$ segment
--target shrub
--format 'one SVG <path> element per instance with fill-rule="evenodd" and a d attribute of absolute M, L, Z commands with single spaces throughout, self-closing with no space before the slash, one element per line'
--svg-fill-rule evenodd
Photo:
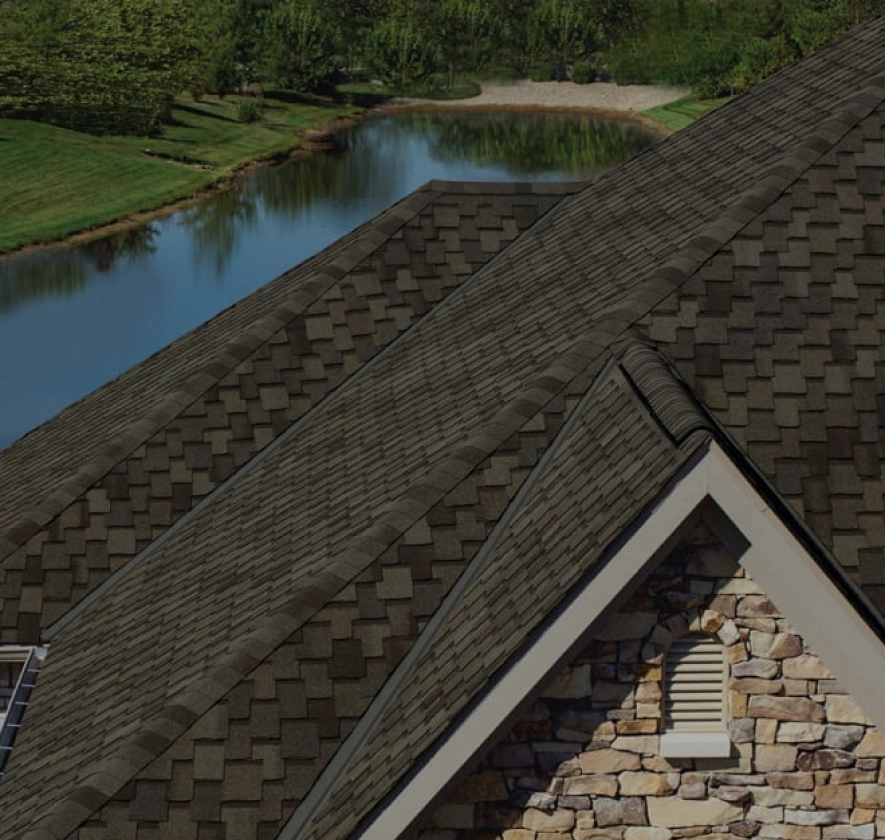
<path fill-rule="evenodd" d="M 595 78 L 595 68 L 590 64 L 586 62 L 582 62 L 574 65 L 571 76 L 572 81 L 578 84 L 585 84 L 593 82 Z"/>
<path fill-rule="evenodd" d="M 245 99 L 238 104 L 237 109 L 237 118 L 240 122 L 249 123 L 257 122 L 261 117 L 264 107 L 264 102 L 260 99 Z"/>
<path fill-rule="evenodd" d="M 554 77 L 556 70 L 555 64 L 550 63 L 546 63 L 532 67 L 529 73 L 530 81 L 539 82 L 544 82 L 551 81 Z"/>

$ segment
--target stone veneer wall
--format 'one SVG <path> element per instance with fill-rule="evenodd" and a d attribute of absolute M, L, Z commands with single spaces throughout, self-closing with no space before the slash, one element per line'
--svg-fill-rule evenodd
<path fill-rule="evenodd" d="M 797 840 L 868 840 L 885 835 L 885 739 L 759 588 L 701 526 L 660 566 L 484 760 L 418 834 L 419 840 L 665 840 L 703 836 Z M 728 693 L 731 759 L 665 759 L 659 755 L 662 663 L 671 640 L 698 629 L 715 635 L 723 645 L 730 665 Z"/>

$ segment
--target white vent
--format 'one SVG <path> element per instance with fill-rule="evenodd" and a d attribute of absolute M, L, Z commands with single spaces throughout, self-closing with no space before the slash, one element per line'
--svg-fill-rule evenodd
<path fill-rule="evenodd" d="M 714 638 L 698 634 L 685 637 L 673 643 L 668 653 L 665 665 L 665 726 L 668 731 L 679 732 L 722 732 L 725 726 L 724 702 L 725 662 L 722 647 Z"/>

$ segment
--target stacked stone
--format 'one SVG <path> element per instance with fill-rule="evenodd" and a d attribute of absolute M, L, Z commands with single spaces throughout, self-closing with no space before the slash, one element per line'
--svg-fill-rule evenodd
<path fill-rule="evenodd" d="M 702 526 L 650 577 L 576 659 L 563 669 L 538 701 L 419 833 L 420 840 L 661 840 L 714 836 L 723 840 L 757 837 L 784 840 L 869 840 L 885 836 L 885 738 L 759 588 Z M 667 724 L 662 718 L 662 670 L 670 642 L 690 632 L 705 632 L 719 639 L 729 664 L 726 727 L 733 746 L 729 759 L 666 759 L 659 754 L 659 736 Z"/>

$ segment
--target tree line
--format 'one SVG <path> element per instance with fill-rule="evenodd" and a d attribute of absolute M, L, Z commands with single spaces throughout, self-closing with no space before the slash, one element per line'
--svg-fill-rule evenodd
<path fill-rule="evenodd" d="M 196 95 L 280 88 L 298 91 L 329 91 L 337 81 L 359 78 L 378 79 L 391 88 L 407 93 L 454 85 L 456 78 L 529 75 L 539 80 L 569 75 L 577 81 L 591 81 L 601 73 L 623 84 L 636 81 L 688 84 L 710 96 L 740 91 L 882 10 L 885 0 L 0 0 L 0 114 L 42 120 L 93 132 L 150 133 L 168 117 L 174 97 L 186 89 Z"/>

